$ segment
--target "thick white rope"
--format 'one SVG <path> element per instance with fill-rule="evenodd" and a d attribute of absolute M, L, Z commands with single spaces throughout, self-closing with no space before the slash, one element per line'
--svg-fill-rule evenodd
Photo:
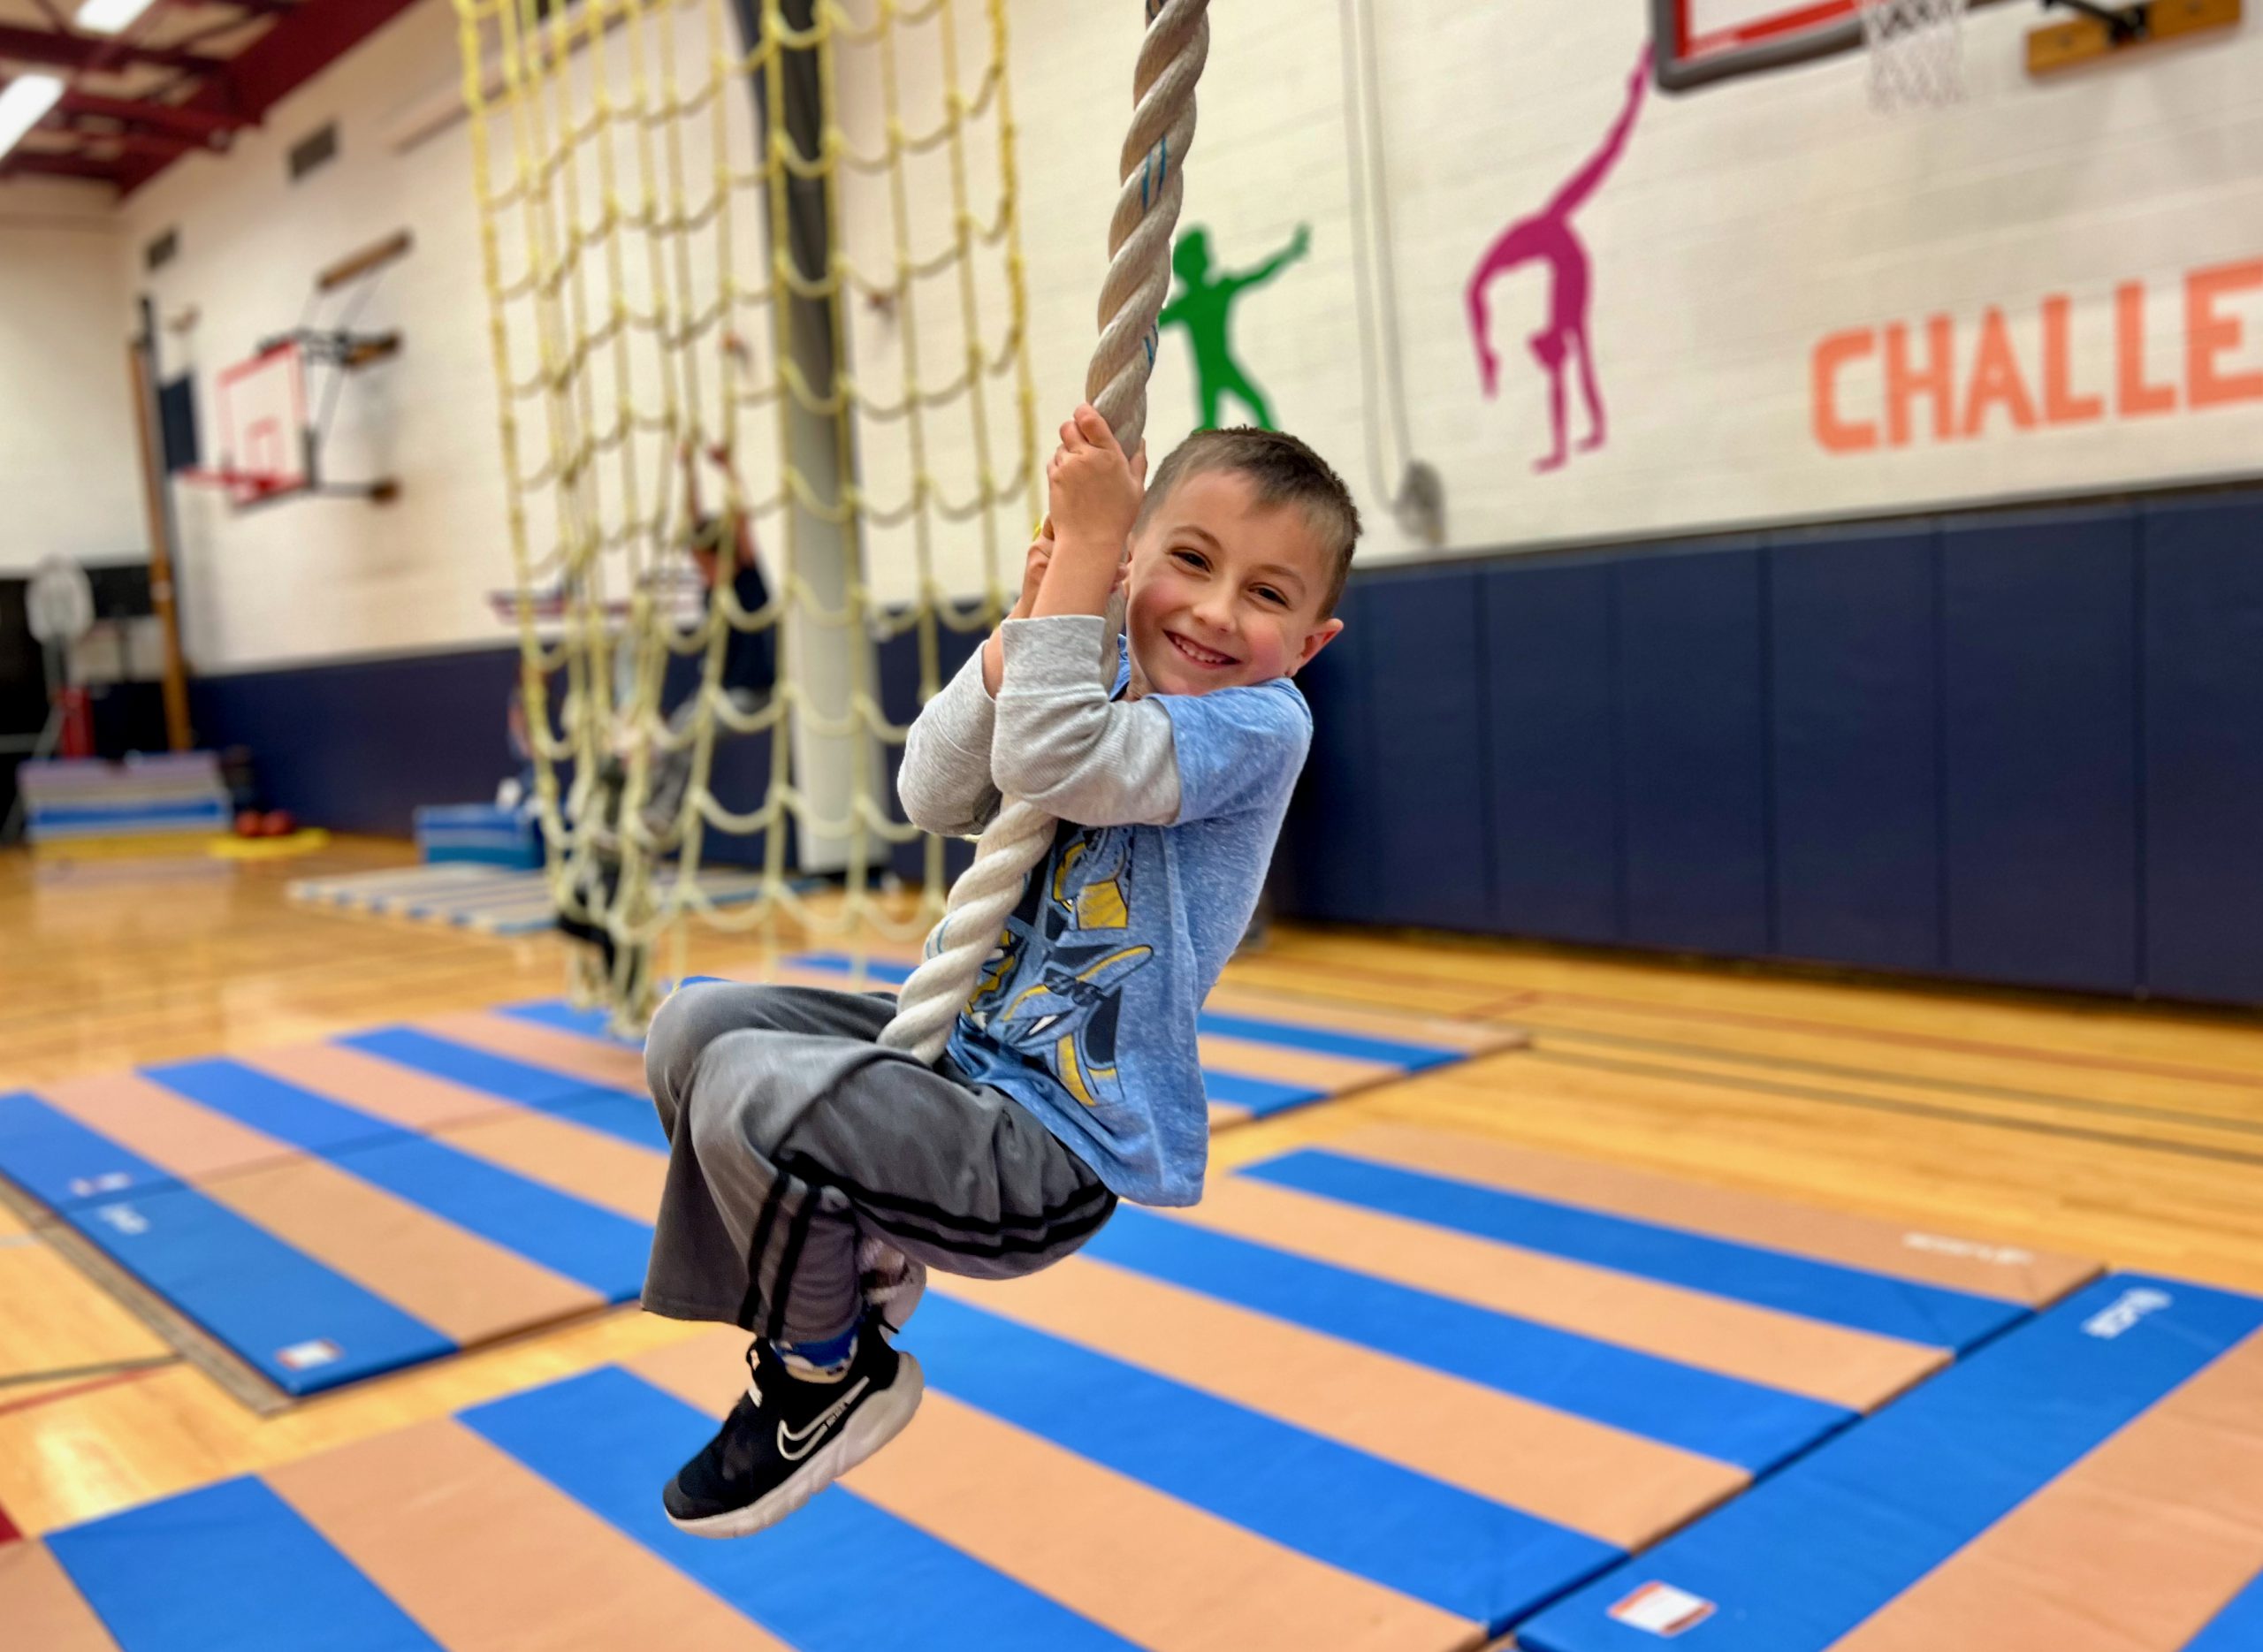
<path fill-rule="evenodd" d="M 1195 90 L 1208 49 L 1208 0 L 1146 0 L 1148 22 L 1135 70 L 1135 109 L 1121 156 L 1121 187 L 1109 232 L 1110 263 L 1099 302 L 1101 336 L 1087 372 L 1086 394 L 1127 453 L 1135 452 L 1144 432 L 1147 388 L 1156 348 L 1156 322 L 1170 291 L 1171 248 L 1183 194 L 1183 165 L 1192 142 L 1196 120 Z M 903 986 L 896 1013 L 879 1042 L 932 1062 L 939 1057 L 1031 872 L 1053 842 L 1056 822 L 1040 808 L 1010 798 L 978 841 L 974 862 L 952 887 L 943 917 L 927 939 L 925 959 Z M 1110 688 L 1117 673 L 1121 605 L 1110 604 L 1099 669 Z"/>

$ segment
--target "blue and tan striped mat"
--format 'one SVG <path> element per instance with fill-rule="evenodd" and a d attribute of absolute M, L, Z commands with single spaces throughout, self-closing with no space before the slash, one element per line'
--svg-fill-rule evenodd
<path fill-rule="evenodd" d="M 2263 1646 L 2263 1300 L 2163 1279 L 2114 1275 L 2063 1302 L 1878 1418 L 1836 1439 L 1742 1499 L 1545 1612 L 1519 1634 L 1528 1652 L 1643 1652 L 1668 1640 L 1714 1652 L 2253 1652 Z"/>
<path fill-rule="evenodd" d="M 1219 1176 L 1194 1211 L 1124 1210 L 1079 1255 L 1029 1280 L 996 1284 L 937 1279 L 902 1338 L 928 1374 L 926 1405 L 900 1441 L 772 1533 L 731 1544 L 681 1536 L 661 1517 L 659 1486 L 706 1437 L 744 1381 L 739 1336 L 720 1332 L 322 1456 L 52 1534 L 0 1567 L 0 1621 L 40 1624 L 50 1646 L 452 1648 L 705 1644 L 827 1652 L 1354 1648 L 1429 1652 L 1473 1648 L 1741 1491 L 2093 1275 L 2088 1264 L 1973 1245 L 1467 1137 L 1375 1123 Z M 507 1155 L 471 1146 L 479 1131 L 510 1133 L 520 1168 L 558 1127 L 605 1137 L 567 1098 L 525 1099 L 443 1131 L 455 1151 L 493 1167 Z M 390 1033 L 353 1047 L 355 1061 L 434 1062 L 433 1033 Z M 373 1151 L 329 1136 L 337 1165 Z"/>
<path fill-rule="evenodd" d="M 444 1016 L 301 1045 L 67 1080 L 0 1097 L 0 1176 L 67 1251 L 256 1403 L 276 1404 L 634 1298 L 642 1282 L 666 1146 L 644 1088 L 641 1050 L 606 1038 L 599 1015 L 547 1001 Z M 1507 1030 L 1311 1008 L 1228 997 L 1202 1051 L 1221 1126 L 1516 1044 Z M 767 972 L 772 980 L 843 986 L 838 971 L 787 967 Z"/>

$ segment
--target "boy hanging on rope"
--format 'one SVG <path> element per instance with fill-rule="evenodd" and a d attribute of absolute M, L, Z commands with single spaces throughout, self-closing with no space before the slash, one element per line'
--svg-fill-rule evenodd
<path fill-rule="evenodd" d="M 1093 407 L 1078 407 L 1048 468 L 1052 532 L 1032 547 L 1017 606 L 911 728 L 899 784 L 911 819 L 937 834 L 977 832 L 1011 795 L 1040 807 L 1061 823 L 936 1067 L 874 1042 L 893 1011 L 885 997 L 712 982 L 685 986 L 662 1007 L 647 1041 L 647 1075 L 672 1150 L 643 1305 L 669 1317 L 732 1322 L 753 1333 L 750 1385 L 712 1442 L 664 1489 L 667 1512 L 684 1530 L 730 1537 L 773 1524 L 894 1436 L 919 1403 L 919 1367 L 893 1346 L 928 1268 L 994 1280 L 1032 1272 L 1076 1251 L 1108 1220 L 1118 1200 L 1183 1207 L 1200 1198 L 1208 1143 L 1196 1014 L 1249 919 L 1310 735 L 1310 712 L 1290 679 L 1342 628 L 1333 617 L 1360 528 L 1356 507 L 1337 474 L 1294 437 L 1248 429 L 1197 433 L 1164 461 L 1150 490 Z M 1127 654 L 1112 694 L 1095 674 L 1111 593 L 1125 590 Z M 911 1266 L 893 1285 L 859 1272 L 883 1256 Z"/>

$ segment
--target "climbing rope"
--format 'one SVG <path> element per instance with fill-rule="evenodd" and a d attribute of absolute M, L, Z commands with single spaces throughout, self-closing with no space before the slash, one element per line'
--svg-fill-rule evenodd
<path fill-rule="evenodd" d="M 1183 167 L 1195 133 L 1195 89 L 1208 50 L 1208 0 L 1147 0 L 1148 24 L 1135 69 L 1134 112 L 1122 154 L 1119 195 L 1109 232 L 1110 261 L 1099 306 L 1101 336 L 1087 372 L 1086 394 L 1127 454 L 1136 451 L 1145 428 L 1147 385 L 1155 354 L 1156 325 L 1170 282 L 1170 255 L 1183 194 Z M 978 842 L 974 862 L 951 888 L 944 917 L 928 936 L 926 957 L 903 988 L 896 1015 L 881 1034 L 880 1043 L 932 1062 L 941 1054 L 1029 874 L 1048 851 L 1057 823 L 1025 800 L 1009 799 Z M 1110 604 L 1099 667 L 1102 682 L 1113 688 L 1118 666 L 1121 601 Z"/>
<path fill-rule="evenodd" d="M 942 844 L 926 839 L 922 904 L 910 914 L 873 886 L 873 865 L 920 835 L 889 808 L 884 757 L 909 731 L 887 715 L 876 681 L 874 647 L 910 634 L 922 703 L 939 689 L 941 633 L 987 631 L 1005 608 L 1003 560 L 1034 513 L 1039 477 L 1002 0 L 455 0 L 476 194 L 535 806 L 560 908 L 606 931 L 619 962 L 601 992 L 621 1025 L 639 1025 L 652 1000 L 652 945 L 691 917 L 731 931 L 775 925 L 911 937 L 942 910 Z M 725 578 L 687 613 L 680 580 L 695 542 L 730 561 L 745 527 L 757 544 L 770 600 L 749 611 Z M 760 898 L 719 906 L 700 875 L 720 839 L 762 837 Z M 844 846 L 846 898 L 816 905 L 798 895 L 786 859 L 788 835 Z M 762 704 L 733 693 L 724 671 L 735 636 L 767 631 L 778 638 L 775 685 Z M 772 752 L 758 800 L 717 794 L 716 754 L 728 739 L 767 735 Z M 806 371 L 789 323 L 822 308 L 831 382 Z M 787 196 L 821 199 L 829 232 L 812 251 L 788 220 Z M 809 758 L 819 748 L 842 757 L 822 796 Z M 823 453 L 794 441 L 788 425 L 824 428 Z M 669 665 L 697 681 L 669 707 Z M 751 42 L 739 38 L 727 7 L 756 20 Z M 694 506 L 686 467 L 705 485 L 706 511 Z"/>

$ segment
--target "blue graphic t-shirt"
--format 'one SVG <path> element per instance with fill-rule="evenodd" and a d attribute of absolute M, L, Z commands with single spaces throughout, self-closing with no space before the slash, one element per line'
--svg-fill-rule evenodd
<path fill-rule="evenodd" d="M 1312 732 L 1310 711 L 1293 682 L 1282 679 L 1196 696 L 1150 696 L 1169 714 L 1181 797 L 1175 824 L 1087 826 L 1063 820 L 987 964 L 983 979 L 955 1028 L 949 1052 L 971 1081 L 1002 1089 L 1038 1116 L 1122 1199 L 1154 1206 L 1189 1206 L 1200 1199 L 1208 1144 L 1208 1107 L 1197 1048 L 1200 1008 L 1246 930 Z"/>

